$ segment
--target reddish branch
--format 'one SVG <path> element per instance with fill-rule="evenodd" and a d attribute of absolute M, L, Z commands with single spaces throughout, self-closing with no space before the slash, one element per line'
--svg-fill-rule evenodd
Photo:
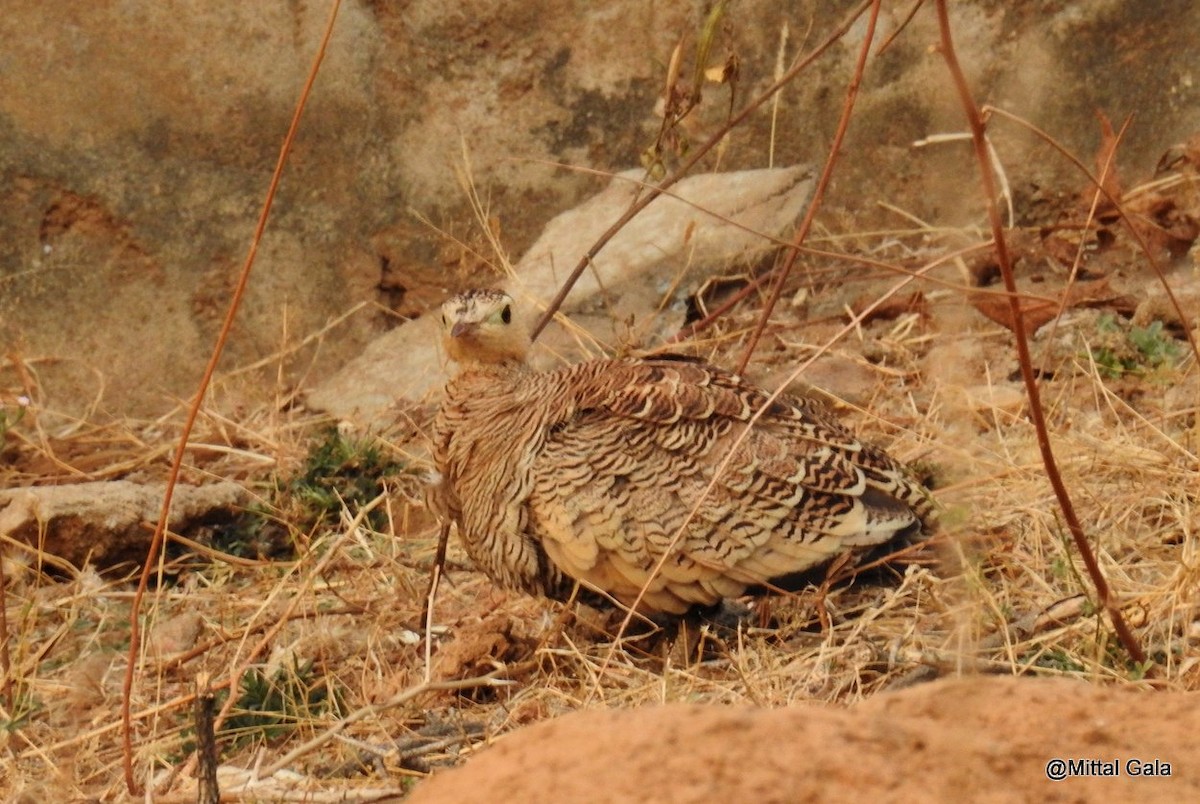
<path fill-rule="evenodd" d="M 602 234 L 574 268 L 531 332 L 531 338 L 535 340 L 553 317 L 578 279 L 608 242 L 631 220 L 665 191 L 686 176 L 701 159 L 724 139 L 726 135 L 795 78 L 802 71 L 842 37 L 873 2 L 877 4 L 880 0 L 865 0 L 850 12 L 838 27 L 805 58 L 796 62 L 788 71 L 723 125 L 703 144 L 694 150 L 678 169 L 641 197 L 610 227 Z"/>
<path fill-rule="evenodd" d="M 180 473 L 189 438 L 227 340 L 246 289 L 261 239 L 264 232 L 287 159 L 299 127 L 299 123 L 326 51 L 341 0 L 333 0 L 325 31 L 294 112 L 289 129 L 284 139 L 251 242 L 236 286 L 231 297 L 229 307 L 209 360 L 188 412 L 171 465 L 158 522 L 151 540 L 130 610 L 130 643 L 123 687 L 122 710 L 122 738 L 124 781 L 130 794 L 136 796 L 141 794 L 133 773 L 133 758 L 131 704 L 133 681 L 137 669 L 140 646 L 140 617 L 141 605 L 153 568 L 158 561 L 163 542 L 174 490 Z"/>
<path fill-rule="evenodd" d="M 771 291 L 737 369 L 738 374 L 744 372 L 781 294 L 783 287 L 795 264 L 799 251 L 807 236 L 831 178 L 851 117 L 873 40 L 880 7 L 880 0 L 873 0 L 867 28 L 844 104 L 841 117 L 822 172 L 810 203 L 787 252 L 785 263 L 774 278 Z"/>
<path fill-rule="evenodd" d="M 1121 644 L 1134 661 L 1142 665 L 1147 659 L 1140 644 L 1124 620 L 1076 513 L 1056 461 L 1049 435 L 1022 317 L 1022 312 L 999 210 L 995 204 L 996 190 L 985 141 L 985 125 L 979 109 L 972 96 L 953 47 L 946 0 L 937 0 L 936 5 L 941 39 L 940 50 L 953 80 L 970 127 L 974 148 L 979 164 L 984 196 L 995 245 L 997 259 L 1007 292 L 1021 372 L 1030 405 L 1030 415 L 1034 425 L 1044 467 L 1069 530 L 1095 588 L 1100 605 L 1108 613 Z"/>

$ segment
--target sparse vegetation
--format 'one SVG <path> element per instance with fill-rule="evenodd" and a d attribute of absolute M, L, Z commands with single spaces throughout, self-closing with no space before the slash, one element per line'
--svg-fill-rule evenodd
<path fill-rule="evenodd" d="M 386 456 L 386 447 L 376 438 L 353 438 L 343 435 L 334 427 L 324 427 L 314 433 L 302 467 L 285 478 L 271 477 L 269 501 L 252 504 L 243 515 L 215 535 L 216 546 L 236 556 L 280 557 L 294 551 L 298 542 L 307 542 L 311 536 L 331 527 L 344 515 L 352 518 L 387 491 L 389 482 L 412 472 L 406 463 Z M 387 529 L 386 512 L 380 508 L 366 511 L 367 525 L 378 530 Z"/>
<path fill-rule="evenodd" d="M 1165 329 L 1162 321 L 1156 320 L 1144 327 L 1126 324 L 1113 314 L 1107 313 L 1100 317 L 1097 328 L 1100 335 L 1100 342 L 1092 349 L 1091 357 L 1101 374 L 1108 379 L 1118 379 L 1129 375 L 1142 376 L 1152 374 L 1156 369 L 1175 366 L 1184 353 L 1179 344 Z"/>
<path fill-rule="evenodd" d="M 11 403 L 0 396 L 0 451 L 3 447 L 3 441 L 9 429 L 17 425 L 24 417 L 29 404 L 29 399 L 23 396 L 13 397 Z"/>
<path fill-rule="evenodd" d="M 288 514 L 288 520 L 305 529 L 311 529 L 329 525 L 345 510 L 352 516 L 386 490 L 386 479 L 406 470 L 403 464 L 387 457 L 380 442 L 374 438 L 349 438 L 331 426 L 319 434 L 301 471 L 280 487 L 276 504 Z M 377 510 L 368 513 L 368 522 L 378 530 L 384 525 L 384 515 Z"/>
<path fill-rule="evenodd" d="M 242 678 L 241 692 L 229 718 L 217 736 L 228 740 L 231 751 L 273 742 L 289 734 L 303 724 L 343 714 L 340 702 L 342 697 L 337 680 L 314 671 L 314 663 L 311 659 L 288 666 L 280 666 L 272 673 L 262 668 L 251 668 Z"/>

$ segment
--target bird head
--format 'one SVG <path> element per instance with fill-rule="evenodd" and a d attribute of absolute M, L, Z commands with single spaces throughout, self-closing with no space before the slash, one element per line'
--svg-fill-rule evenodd
<path fill-rule="evenodd" d="M 443 303 L 441 320 L 446 349 L 450 358 L 462 363 L 502 364 L 500 363 L 524 362 L 529 344 L 528 332 L 518 321 L 516 306 L 508 294 L 500 290 L 476 289 L 457 294 Z"/>

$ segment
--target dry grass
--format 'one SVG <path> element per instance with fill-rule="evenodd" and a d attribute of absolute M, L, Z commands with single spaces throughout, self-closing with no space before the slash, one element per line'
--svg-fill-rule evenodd
<path fill-rule="evenodd" d="M 1200 636 L 1200 470 L 1196 398 L 1173 390 L 1198 387 L 1196 366 L 1188 360 L 1136 378 L 1108 379 L 1067 327 L 1046 347 L 1055 376 L 1044 384 L 1047 413 L 1064 473 L 1106 573 L 1153 665 L 1132 667 L 1096 608 L 1044 477 L 1031 427 L 1009 400 L 988 405 L 981 389 L 1014 388 L 1008 333 L 967 311 L 958 291 L 929 289 L 927 311 L 861 324 L 834 349 L 864 366 L 875 380 L 845 403 L 847 419 L 898 456 L 933 468 L 944 528 L 933 541 L 854 580 L 759 604 L 771 624 L 724 640 L 713 634 L 614 636 L 619 616 L 500 593 L 453 549 L 437 602 L 433 642 L 422 641 L 419 618 L 437 537 L 409 472 L 374 502 L 387 524 L 373 530 L 361 511 L 343 511 L 338 526 L 291 534 L 298 549 L 291 561 L 178 559 L 151 600 L 133 696 L 137 774 L 163 782 L 187 765 L 194 678 L 210 673 L 220 702 L 235 678 L 241 690 L 272 681 L 278 720 L 265 729 L 241 717 L 241 731 L 222 735 L 225 790 L 231 793 L 235 768 L 252 769 L 264 780 L 248 797 L 333 796 L 349 800 L 400 793 L 429 766 L 455 761 L 513 728 L 575 709 L 685 700 L 775 706 L 814 700 L 842 704 L 940 675 L 971 673 L 1070 675 L 1115 685 L 1200 690 L 1196 643 Z M 9 681 L 3 708 L 6 800 L 120 795 L 120 684 L 128 641 L 130 579 L 85 569 L 63 575 L 34 572 L 10 562 L 5 570 Z M 179 417 L 148 423 L 49 429 L 50 413 L 33 410 L 8 436 L 8 483 L 45 482 L 28 468 L 79 464 L 91 478 L 162 473 Z M 242 479 L 270 502 L 270 477 L 291 475 L 303 463 L 319 420 L 297 413 L 221 414 L 213 404 L 202 418 L 187 476 Z M 779 311 L 756 370 L 793 365 L 845 321 L 844 308 L 856 297 L 878 298 L 896 279 L 874 275 L 835 285 L 825 279 L 844 269 L 830 263 L 793 282 L 786 300 L 807 285 L 806 303 Z M 918 268 L 941 251 L 925 232 L 856 238 L 875 258 Z M 721 361 L 734 361 L 757 311 L 751 303 L 702 336 Z M 187 773 L 165 800 L 191 800 Z"/>

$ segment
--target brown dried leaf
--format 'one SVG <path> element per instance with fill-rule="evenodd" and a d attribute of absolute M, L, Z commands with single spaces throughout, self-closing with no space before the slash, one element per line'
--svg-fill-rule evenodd
<path fill-rule="evenodd" d="M 1156 175 L 1160 175 L 1170 172 L 1188 172 L 1195 173 L 1200 167 L 1200 131 L 1183 143 L 1173 145 L 1161 157 L 1156 167 Z"/>
<path fill-rule="evenodd" d="M 1106 277 L 1098 280 L 1072 283 L 1056 300 L 1041 298 L 1020 298 L 1019 305 L 1026 334 L 1030 335 L 1057 316 L 1060 309 L 1069 309 L 1075 307 L 1100 307 L 1111 306 L 1115 309 L 1124 309 L 1128 300 L 1113 291 Z M 1002 295 L 977 293 L 971 296 L 971 304 L 984 316 L 1010 330 L 1016 331 L 1009 300 Z"/>
<path fill-rule="evenodd" d="M 1101 130 L 1101 143 L 1096 154 L 1097 175 L 1103 188 L 1112 199 L 1120 201 L 1122 197 L 1122 191 L 1117 169 L 1117 149 L 1120 141 L 1106 114 L 1101 110 L 1097 110 L 1096 115 L 1099 121 Z M 1107 201 L 1102 201 L 1102 206 L 1108 206 Z"/>
<path fill-rule="evenodd" d="M 1079 258 L 1082 250 L 1080 242 L 1082 231 L 1078 229 L 1070 230 L 1057 229 L 1048 233 L 1043 239 L 1042 243 L 1047 254 L 1064 267 L 1072 267 Z"/>
<path fill-rule="evenodd" d="M 1158 255 L 1165 249 L 1172 258 L 1177 258 L 1187 253 L 1200 234 L 1200 227 L 1195 217 L 1187 211 L 1180 208 L 1175 198 L 1155 192 L 1146 194 L 1145 199 L 1140 199 L 1136 210 L 1139 214 L 1129 216 L 1146 241 L 1152 253 Z"/>
<path fill-rule="evenodd" d="M 1010 259 L 1015 275 L 1019 275 L 1030 266 L 1037 266 L 1042 262 L 1045 256 L 1039 233 L 1035 230 L 1018 228 L 1010 230 L 1005 235 Z M 994 284 L 1001 277 L 1000 269 L 994 251 L 989 250 L 980 253 L 967 260 L 967 268 L 974 286 L 982 287 Z"/>

